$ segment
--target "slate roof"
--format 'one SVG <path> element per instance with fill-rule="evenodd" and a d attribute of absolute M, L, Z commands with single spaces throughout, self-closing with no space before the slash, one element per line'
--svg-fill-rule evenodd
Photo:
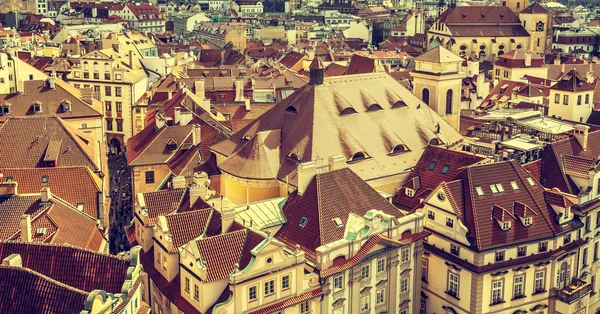
<path fill-rule="evenodd" d="M 62 245 L 0 241 L 0 260 L 5 258 L 12 254 L 20 254 L 23 267 L 47 276 L 63 284 L 83 291 L 90 292 L 94 290 L 103 290 L 110 293 L 120 293 L 127 276 L 127 271 L 131 261 L 127 258 L 104 254 L 68 245 Z"/>
<path fill-rule="evenodd" d="M 0 296 L 3 301 L 0 305 L 0 311 L 4 313 L 26 314 L 33 313 L 48 314 L 52 313 L 61 314 L 74 313 L 83 310 L 85 303 L 89 293 L 66 286 L 41 274 L 25 268 L 5 266 L 0 265 Z"/>
<path fill-rule="evenodd" d="M 410 174 L 406 182 L 395 197 L 395 202 L 401 206 L 413 209 L 420 204 L 420 199 L 425 199 L 433 189 L 442 181 L 452 181 L 465 167 L 480 162 L 486 158 L 469 153 L 456 151 L 429 145 L 424 150 L 423 154 Z M 404 190 L 409 187 L 415 191 L 413 197 L 407 197 Z M 414 184 L 418 181 L 418 185 Z"/>
<path fill-rule="evenodd" d="M 289 196 L 282 210 L 287 221 L 276 234 L 277 239 L 294 249 L 297 243 L 305 253 L 308 259 L 314 262 L 316 258 L 316 249 L 320 246 L 343 238 L 345 229 L 337 227 L 333 219 L 340 218 L 345 225 L 351 212 L 362 217 L 369 210 L 375 209 L 396 217 L 404 216 L 399 210 L 391 204 L 350 169 L 344 168 L 339 170 L 318 174 L 313 178 L 303 195 L 299 195 L 296 191 Z M 304 226 L 299 225 L 302 218 L 308 219 Z"/>
<path fill-rule="evenodd" d="M 427 106 L 423 104 L 410 92 L 385 73 L 366 74 L 325 78 L 324 85 L 305 85 L 240 131 L 210 148 L 214 151 L 227 157 L 232 156 L 240 163 L 230 163 L 225 171 L 235 176 L 248 178 L 250 173 L 255 174 L 255 179 L 287 179 L 293 186 L 297 181 L 296 174 L 297 162 L 285 156 L 295 155 L 300 163 L 336 155 L 344 155 L 349 161 L 357 152 L 364 152 L 369 158 L 348 164 L 364 181 L 401 173 L 415 164 L 429 141 L 436 139 L 444 143 L 452 143 L 461 140 L 461 136 Z M 406 145 L 406 151 L 397 155 L 391 153 L 397 145 Z M 370 108 L 373 104 L 378 104 L 382 110 Z M 328 133 L 327 137 L 315 136 Z M 436 133 L 438 123 L 441 131 Z M 257 169 L 268 169 L 264 173 Z"/>
<path fill-rule="evenodd" d="M 57 162 L 57 166 L 83 166 L 95 171 L 100 169 L 97 158 L 98 154 L 94 143 L 85 135 L 64 122 L 56 116 L 37 116 L 13 117 L 6 120 L 0 127 L 0 168 L 32 168 L 41 167 L 43 158 L 51 140 L 60 140 L 61 144 Z"/>

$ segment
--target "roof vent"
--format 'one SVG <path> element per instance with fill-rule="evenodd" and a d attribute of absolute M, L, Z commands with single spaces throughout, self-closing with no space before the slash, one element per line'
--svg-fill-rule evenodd
<path fill-rule="evenodd" d="M 299 223 L 299 226 L 303 228 L 305 227 L 308 221 L 308 218 L 304 217 L 302 217 Z"/>
<path fill-rule="evenodd" d="M 331 220 L 335 223 L 336 227 L 342 227 L 343 225 L 343 224 L 342 220 L 338 217 L 334 218 Z"/>

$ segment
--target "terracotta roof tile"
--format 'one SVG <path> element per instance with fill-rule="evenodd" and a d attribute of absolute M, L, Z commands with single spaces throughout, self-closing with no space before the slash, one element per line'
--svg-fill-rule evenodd
<path fill-rule="evenodd" d="M 200 210 L 196 210 L 182 213 L 177 213 L 166 215 L 165 217 L 173 245 L 173 252 L 177 252 L 177 249 L 192 240 L 203 234 L 205 231 L 211 215 L 213 211 L 212 209 L 204 209 Z"/>
<path fill-rule="evenodd" d="M 146 209 L 150 223 L 153 225 L 158 216 L 164 216 L 168 214 L 173 213 L 178 210 L 181 206 L 185 196 L 187 195 L 186 191 L 183 187 L 178 189 L 163 190 L 144 193 L 144 200 L 146 205 Z"/>
<path fill-rule="evenodd" d="M 211 282 L 227 278 L 235 269 L 235 265 L 239 264 L 247 233 L 246 229 L 202 239 L 196 241 L 202 261 L 205 265 L 207 269 L 207 277 L 206 282 Z M 229 249 L 223 251 L 224 246 Z"/>
<path fill-rule="evenodd" d="M 256 310 L 248 312 L 248 314 L 264 314 L 276 312 L 283 309 L 287 308 L 305 301 L 321 296 L 323 292 L 322 288 L 318 288 L 313 290 L 305 292 L 296 296 L 280 301 L 266 307 Z"/>
<path fill-rule="evenodd" d="M 567 175 L 579 178 L 588 179 L 590 178 L 590 170 L 595 166 L 595 161 L 590 159 L 573 156 L 567 155 L 562 155 L 563 169 Z"/>

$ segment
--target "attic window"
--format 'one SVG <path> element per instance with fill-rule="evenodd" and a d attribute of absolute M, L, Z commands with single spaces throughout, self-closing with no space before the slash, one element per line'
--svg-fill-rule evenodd
<path fill-rule="evenodd" d="M 286 112 L 294 114 L 298 114 L 298 113 L 295 107 L 293 106 L 288 106 L 285 111 Z"/>
<path fill-rule="evenodd" d="M 442 170 L 441 173 L 443 174 L 447 174 L 449 170 L 450 167 L 447 165 L 445 165 Z"/>
<path fill-rule="evenodd" d="M 398 100 L 400 101 L 395 102 L 392 107 L 392 109 L 404 107 L 407 107 L 406 103 L 402 100 Z"/>
<path fill-rule="evenodd" d="M 171 151 L 173 151 L 177 149 L 177 144 L 173 138 L 169 138 L 166 145 L 168 150 Z"/>
<path fill-rule="evenodd" d="M 47 228 L 37 228 L 36 232 L 36 236 L 41 236 L 46 234 L 47 230 Z"/>
<path fill-rule="evenodd" d="M 532 223 L 532 217 L 525 217 L 523 220 L 523 225 L 526 226 L 530 226 Z"/>
<path fill-rule="evenodd" d="M 429 167 L 430 172 L 431 171 L 434 171 L 436 167 L 437 163 L 436 162 L 432 162 Z"/>
<path fill-rule="evenodd" d="M 406 146 L 402 144 L 398 144 L 400 145 L 396 145 L 392 151 L 391 154 L 398 154 L 404 152 L 408 151 L 407 150 Z"/>
<path fill-rule="evenodd" d="M 242 138 L 243 141 L 249 141 L 250 138 L 246 135 L 245 134 Z"/>
<path fill-rule="evenodd" d="M 77 204 L 77 208 L 79 211 L 83 211 L 84 209 L 84 203 L 79 203 Z"/>
<path fill-rule="evenodd" d="M 527 179 L 528 183 L 532 186 L 535 186 L 535 182 L 533 178 L 532 177 L 528 177 Z"/>
<path fill-rule="evenodd" d="M 483 196 L 484 194 L 484 192 L 482 188 L 480 187 L 475 187 L 476 192 L 478 195 L 479 196 Z"/>
<path fill-rule="evenodd" d="M 41 182 L 44 184 L 48 183 L 49 178 L 47 177 L 49 176 L 42 176 Z"/>
<path fill-rule="evenodd" d="M 367 159 L 367 157 L 366 153 L 362 152 L 356 152 L 352 157 L 350 161 L 358 161 L 362 160 Z"/>
<path fill-rule="evenodd" d="M 335 223 L 336 227 L 342 227 L 343 225 L 343 223 L 341 219 L 337 217 L 335 218 L 334 218 L 331 220 Z"/>
<path fill-rule="evenodd" d="M 340 116 L 348 115 L 357 113 L 357 112 L 354 108 L 348 107 L 341 111 Z"/>
<path fill-rule="evenodd" d="M 0 109 L 0 114 L 5 115 L 10 114 L 10 106 L 4 105 L 0 107 L 1 111 Z"/>
<path fill-rule="evenodd" d="M 299 226 L 303 228 L 305 227 L 308 221 L 308 218 L 304 217 L 302 217 L 299 223 Z"/>
<path fill-rule="evenodd" d="M 38 101 L 37 101 L 32 104 L 32 109 L 34 113 L 38 113 L 42 112 L 42 104 Z"/>
<path fill-rule="evenodd" d="M 298 156 L 298 155 L 294 153 L 289 153 L 287 157 L 295 161 L 299 161 Z"/>
<path fill-rule="evenodd" d="M 380 105 L 376 104 L 373 104 L 368 107 L 367 112 L 376 111 L 382 110 L 383 109 Z"/>
<path fill-rule="evenodd" d="M 440 139 L 434 138 L 430 140 L 429 143 L 431 145 L 432 145 L 436 146 L 441 144 L 442 143 L 438 140 Z"/>
<path fill-rule="evenodd" d="M 493 194 L 501 193 L 504 192 L 504 188 L 503 188 L 502 184 L 498 183 L 499 184 L 492 184 L 491 183 L 490 188 Z"/>
<path fill-rule="evenodd" d="M 68 100 L 63 100 L 63 102 L 61 103 L 63 111 L 67 112 L 71 111 L 71 102 Z"/>
<path fill-rule="evenodd" d="M 509 221 L 504 221 L 506 222 L 502 222 L 501 226 L 502 230 L 506 231 L 510 229 L 511 227 L 511 222 Z"/>
<path fill-rule="evenodd" d="M 514 190 L 518 190 L 519 188 L 516 181 L 512 181 L 510 182 L 513 189 Z"/>
<path fill-rule="evenodd" d="M 8 176 L 6 180 L 6 182 L 13 182 L 13 180 L 14 180 L 12 176 Z"/>

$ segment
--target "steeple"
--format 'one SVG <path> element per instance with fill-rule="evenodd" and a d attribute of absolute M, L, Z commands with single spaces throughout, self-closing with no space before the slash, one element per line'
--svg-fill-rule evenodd
<path fill-rule="evenodd" d="M 310 71 L 310 82 L 308 82 L 312 85 L 322 85 L 324 81 L 324 72 L 325 68 L 320 58 L 319 57 L 315 57 L 310 65 L 309 69 Z"/>

